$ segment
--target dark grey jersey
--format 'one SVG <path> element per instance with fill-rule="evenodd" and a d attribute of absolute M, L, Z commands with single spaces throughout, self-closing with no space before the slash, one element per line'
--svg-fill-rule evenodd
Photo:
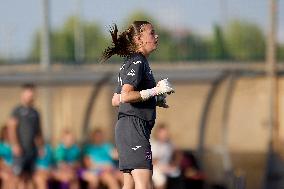
<path fill-rule="evenodd" d="M 127 59 L 124 62 L 120 69 L 118 77 L 118 84 L 117 88 L 116 93 L 120 94 L 123 84 L 129 84 L 134 87 L 135 91 L 139 91 L 152 88 L 156 86 L 156 83 L 154 77 L 150 68 L 147 59 L 141 54 L 137 53 L 132 55 Z M 156 120 L 156 98 L 151 98 L 148 100 L 143 102 L 129 103 L 121 103 L 119 107 L 119 117 L 126 115 L 132 115 L 140 118 L 147 121 Z"/>
<path fill-rule="evenodd" d="M 20 144 L 24 150 L 26 152 L 35 150 L 35 137 L 41 134 L 40 119 L 39 113 L 34 109 L 35 108 L 22 106 L 20 105 L 13 110 L 12 116 L 18 120 L 17 132 L 17 136 Z"/>

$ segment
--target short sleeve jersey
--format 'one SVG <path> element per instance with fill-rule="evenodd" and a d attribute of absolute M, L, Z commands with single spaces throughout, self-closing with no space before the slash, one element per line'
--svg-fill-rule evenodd
<path fill-rule="evenodd" d="M 1 159 L 8 165 L 12 165 L 13 159 L 12 149 L 10 145 L 8 143 L 4 142 L 0 142 L 0 159 Z"/>
<path fill-rule="evenodd" d="M 49 144 L 45 144 L 42 148 L 44 148 L 41 150 L 45 150 L 44 151 L 42 156 L 38 156 L 36 160 L 36 164 L 37 168 L 43 169 L 47 169 L 51 167 L 53 163 L 53 157 L 52 148 Z"/>
<path fill-rule="evenodd" d="M 63 144 L 61 143 L 56 147 L 55 152 L 55 160 L 57 163 L 62 162 L 68 163 L 71 164 L 78 162 L 80 160 L 81 152 L 79 146 L 75 144 L 69 147 L 67 147 Z"/>
<path fill-rule="evenodd" d="M 17 107 L 16 107 L 12 113 L 12 116 L 18 120 L 17 132 L 17 136 L 20 144 L 25 152 L 27 153 L 31 152 L 35 150 L 35 137 L 39 135 L 41 132 L 40 121 L 40 117 L 38 111 L 32 107 L 26 107 L 21 105 Z"/>
<path fill-rule="evenodd" d="M 114 164 L 113 161 L 111 154 L 112 154 L 112 150 L 114 149 L 113 145 L 109 143 L 103 143 L 105 144 L 98 145 L 94 144 L 90 144 L 86 146 L 85 150 L 84 155 L 89 157 L 93 163 L 100 165 L 112 165 Z"/>
<path fill-rule="evenodd" d="M 147 60 L 143 55 L 139 53 L 135 53 L 125 60 L 123 64 L 120 69 L 118 77 L 118 85 L 116 91 L 120 95 L 123 84 L 129 84 L 133 86 L 135 91 L 139 91 L 152 88 L 156 86 L 156 83 L 151 69 Z M 121 103 L 119 107 L 118 115 L 119 117 L 129 115 L 135 116 L 147 121 L 151 121 L 156 119 L 156 99 L 153 97 L 148 100 L 143 102 L 129 103 Z"/>

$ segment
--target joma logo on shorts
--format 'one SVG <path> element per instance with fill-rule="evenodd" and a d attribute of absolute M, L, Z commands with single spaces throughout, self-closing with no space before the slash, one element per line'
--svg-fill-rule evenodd
<path fill-rule="evenodd" d="M 140 148 L 142 146 L 138 146 L 131 148 L 136 151 L 136 150 Z"/>

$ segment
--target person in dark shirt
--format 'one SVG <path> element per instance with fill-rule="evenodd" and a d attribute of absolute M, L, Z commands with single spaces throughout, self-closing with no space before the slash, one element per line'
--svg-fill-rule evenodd
<path fill-rule="evenodd" d="M 173 88 L 167 79 L 163 79 L 156 84 L 154 77 L 147 59 L 150 54 L 157 48 L 158 42 L 158 35 L 156 35 L 153 25 L 146 21 L 134 21 L 127 30 L 118 35 L 118 30 L 116 24 L 110 31 L 112 38 L 113 46 L 108 47 L 104 52 L 102 58 L 102 62 L 114 55 L 118 55 L 126 58 L 120 69 L 118 76 L 118 85 L 116 91 L 113 96 L 112 101 L 113 106 L 119 107 L 118 120 L 115 129 L 115 140 L 118 151 L 119 159 L 119 169 L 123 172 L 124 180 L 124 184 L 123 188 L 133 188 L 146 189 L 152 188 L 152 155 L 150 142 L 149 142 L 151 131 L 154 125 L 156 117 L 156 105 L 166 108 L 168 107 L 165 100 L 165 95 L 174 92 Z"/>
<path fill-rule="evenodd" d="M 36 140 L 38 137 L 42 137 L 40 121 L 40 116 L 37 110 L 33 107 L 35 95 L 35 86 L 31 84 L 25 84 L 23 88 L 21 95 L 21 104 L 16 107 L 13 111 L 11 117 L 9 121 L 9 136 L 11 140 L 12 146 L 12 150 L 14 158 L 14 162 L 13 169 L 14 173 L 20 177 L 20 183 L 25 184 L 31 185 L 30 181 L 35 167 L 36 158 L 37 158 Z"/>

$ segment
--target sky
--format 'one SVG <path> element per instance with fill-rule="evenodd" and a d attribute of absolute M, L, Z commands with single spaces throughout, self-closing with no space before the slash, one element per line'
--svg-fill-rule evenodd
<path fill-rule="evenodd" d="M 136 11 L 140 10 L 144 11 L 154 18 L 165 27 L 173 30 L 178 29 L 188 29 L 204 35 L 209 35 L 212 31 L 212 26 L 216 23 L 224 25 L 234 19 L 239 19 L 258 24 L 266 34 L 268 26 L 268 0 L 99 0 L 81 0 L 82 9 L 82 15 L 83 19 L 96 22 L 103 26 L 107 26 L 113 23 L 122 24 L 127 20 L 129 15 Z M 13 57 L 25 57 L 28 53 L 31 47 L 32 37 L 36 31 L 40 28 L 42 20 L 42 0 L 0 0 L 0 56 Z M 74 15 L 79 0 L 50 0 L 50 20 L 52 28 L 59 28 L 69 16 Z M 278 35 L 278 40 L 284 43 L 284 0 L 279 0 Z"/>

